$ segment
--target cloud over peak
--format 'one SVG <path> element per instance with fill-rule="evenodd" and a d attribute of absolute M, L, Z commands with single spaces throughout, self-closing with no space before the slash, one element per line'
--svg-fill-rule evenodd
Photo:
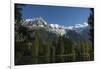
<path fill-rule="evenodd" d="M 76 23 L 75 28 L 80 28 L 88 26 L 88 23 L 84 22 L 83 24 L 77 24 Z"/>
<path fill-rule="evenodd" d="M 85 22 L 82 24 L 75 24 L 74 26 L 70 26 L 66 27 L 66 29 L 70 29 L 79 28 L 87 27 L 89 25 L 87 24 L 89 23 Z"/>

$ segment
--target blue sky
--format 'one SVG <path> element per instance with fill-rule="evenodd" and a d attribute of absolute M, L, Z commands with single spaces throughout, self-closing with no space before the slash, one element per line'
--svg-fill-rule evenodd
<path fill-rule="evenodd" d="M 49 24 L 53 23 L 51 24 L 57 24 L 67 26 L 69 26 L 77 24 L 83 24 L 85 21 L 86 23 L 89 16 L 90 12 L 89 8 L 84 8 L 80 7 L 82 8 L 78 7 L 69 7 L 55 6 L 51 6 L 37 5 L 25 5 L 27 6 L 23 7 L 22 15 L 24 16 L 21 16 L 25 19 L 27 19 L 41 16 L 44 20 L 46 20 Z"/>

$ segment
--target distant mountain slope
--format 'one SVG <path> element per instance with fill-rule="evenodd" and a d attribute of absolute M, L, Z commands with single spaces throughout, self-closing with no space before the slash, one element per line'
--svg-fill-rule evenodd
<path fill-rule="evenodd" d="M 31 30 L 31 34 L 30 34 L 32 37 L 32 31 L 38 31 L 40 34 L 42 39 L 44 36 L 44 39 L 46 35 L 45 34 L 45 33 L 49 34 L 50 38 L 55 38 L 57 36 L 63 36 L 63 35 L 67 37 L 68 38 L 72 39 L 74 41 L 78 42 L 82 40 L 89 41 L 89 34 L 88 36 L 89 30 L 89 26 L 82 27 L 78 27 L 78 26 L 71 29 L 68 28 L 57 24 L 48 24 L 42 17 L 38 17 L 40 18 L 28 19 L 24 20 L 22 24 L 22 26 L 26 27 L 26 29 L 27 27 L 30 32 Z"/>

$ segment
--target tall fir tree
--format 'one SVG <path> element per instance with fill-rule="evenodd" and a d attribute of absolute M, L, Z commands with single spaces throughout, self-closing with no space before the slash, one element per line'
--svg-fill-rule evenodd
<path fill-rule="evenodd" d="M 90 35 L 90 40 L 92 44 L 91 55 L 91 60 L 94 60 L 94 8 L 90 8 L 90 15 L 88 19 L 88 23 L 90 26 L 91 27 L 89 35 Z"/>
<path fill-rule="evenodd" d="M 39 35 L 36 31 L 34 38 L 32 42 L 32 49 L 31 47 L 32 51 L 32 63 L 38 63 L 39 50 Z"/>
<path fill-rule="evenodd" d="M 88 19 L 88 23 L 90 26 L 91 27 L 89 35 L 90 35 L 90 41 L 92 42 L 92 46 L 94 50 L 94 8 L 91 8 L 90 11 L 90 15 Z"/>
<path fill-rule="evenodd" d="M 14 5 L 15 13 L 14 11 L 15 17 L 15 21 L 16 23 L 20 23 L 20 22 L 22 19 L 22 13 L 23 7 L 26 5 L 22 4 L 16 4 Z"/>

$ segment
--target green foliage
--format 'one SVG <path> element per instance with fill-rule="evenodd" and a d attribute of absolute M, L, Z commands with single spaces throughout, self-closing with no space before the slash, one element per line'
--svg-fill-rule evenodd
<path fill-rule="evenodd" d="M 80 61 L 84 61 L 89 60 L 87 61 L 91 60 L 90 57 L 91 53 L 91 49 L 92 49 L 88 42 L 84 41 L 80 42 L 76 47 L 75 49 L 76 55 L 77 60 L 76 58 L 76 60 Z"/>
<path fill-rule="evenodd" d="M 22 42 L 25 41 L 25 37 L 20 33 L 21 34 L 16 34 L 15 38 L 16 40 L 14 41 L 18 42 Z"/>
<path fill-rule="evenodd" d="M 64 53 L 64 42 L 63 37 L 59 37 L 58 43 L 59 51 L 59 55 L 65 54 Z"/>
<path fill-rule="evenodd" d="M 32 58 L 33 61 L 31 62 L 36 63 L 38 62 L 37 58 L 39 53 L 39 35 L 36 31 L 35 36 L 32 42 L 32 49 L 31 47 L 32 51 L 32 57 L 33 59 Z M 34 61 L 34 59 L 35 59 L 35 60 Z"/>
<path fill-rule="evenodd" d="M 77 43 L 69 38 L 65 37 L 66 36 L 61 36 L 57 37 L 57 39 L 56 41 L 54 37 L 54 40 L 50 40 L 50 38 L 48 34 L 49 33 L 42 34 L 46 36 L 41 38 L 40 30 L 39 32 L 38 30 L 34 32 L 33 38 L 31 38 L 31 42 L 29 38 L 27 38 L 28 36 L 27 34 L 23 34 L 23 32 L 17 32 L 16 30 L 15 38 L 16 36 L 15 41 L 15 63 L 16 65 L 25 64 L 34 64 L 47 63 L 62 62 L 69 62 L 82 61 L 86 61 L 93 60 L 93 52 L 91 52 L 92 48 L 90 44 L 91 43 L 89 43 L 85 41 L 84 40 L 79 42 L 80 43 Z M 21 26 L 17 29 L 21 29 L 20 30 L 25 28 L 21 27 L 23 28 L 20 28 Z M 43 31 L 42 29 L 41 33 Z M 25 30 L 27 30 L 26 28 Z"/>

